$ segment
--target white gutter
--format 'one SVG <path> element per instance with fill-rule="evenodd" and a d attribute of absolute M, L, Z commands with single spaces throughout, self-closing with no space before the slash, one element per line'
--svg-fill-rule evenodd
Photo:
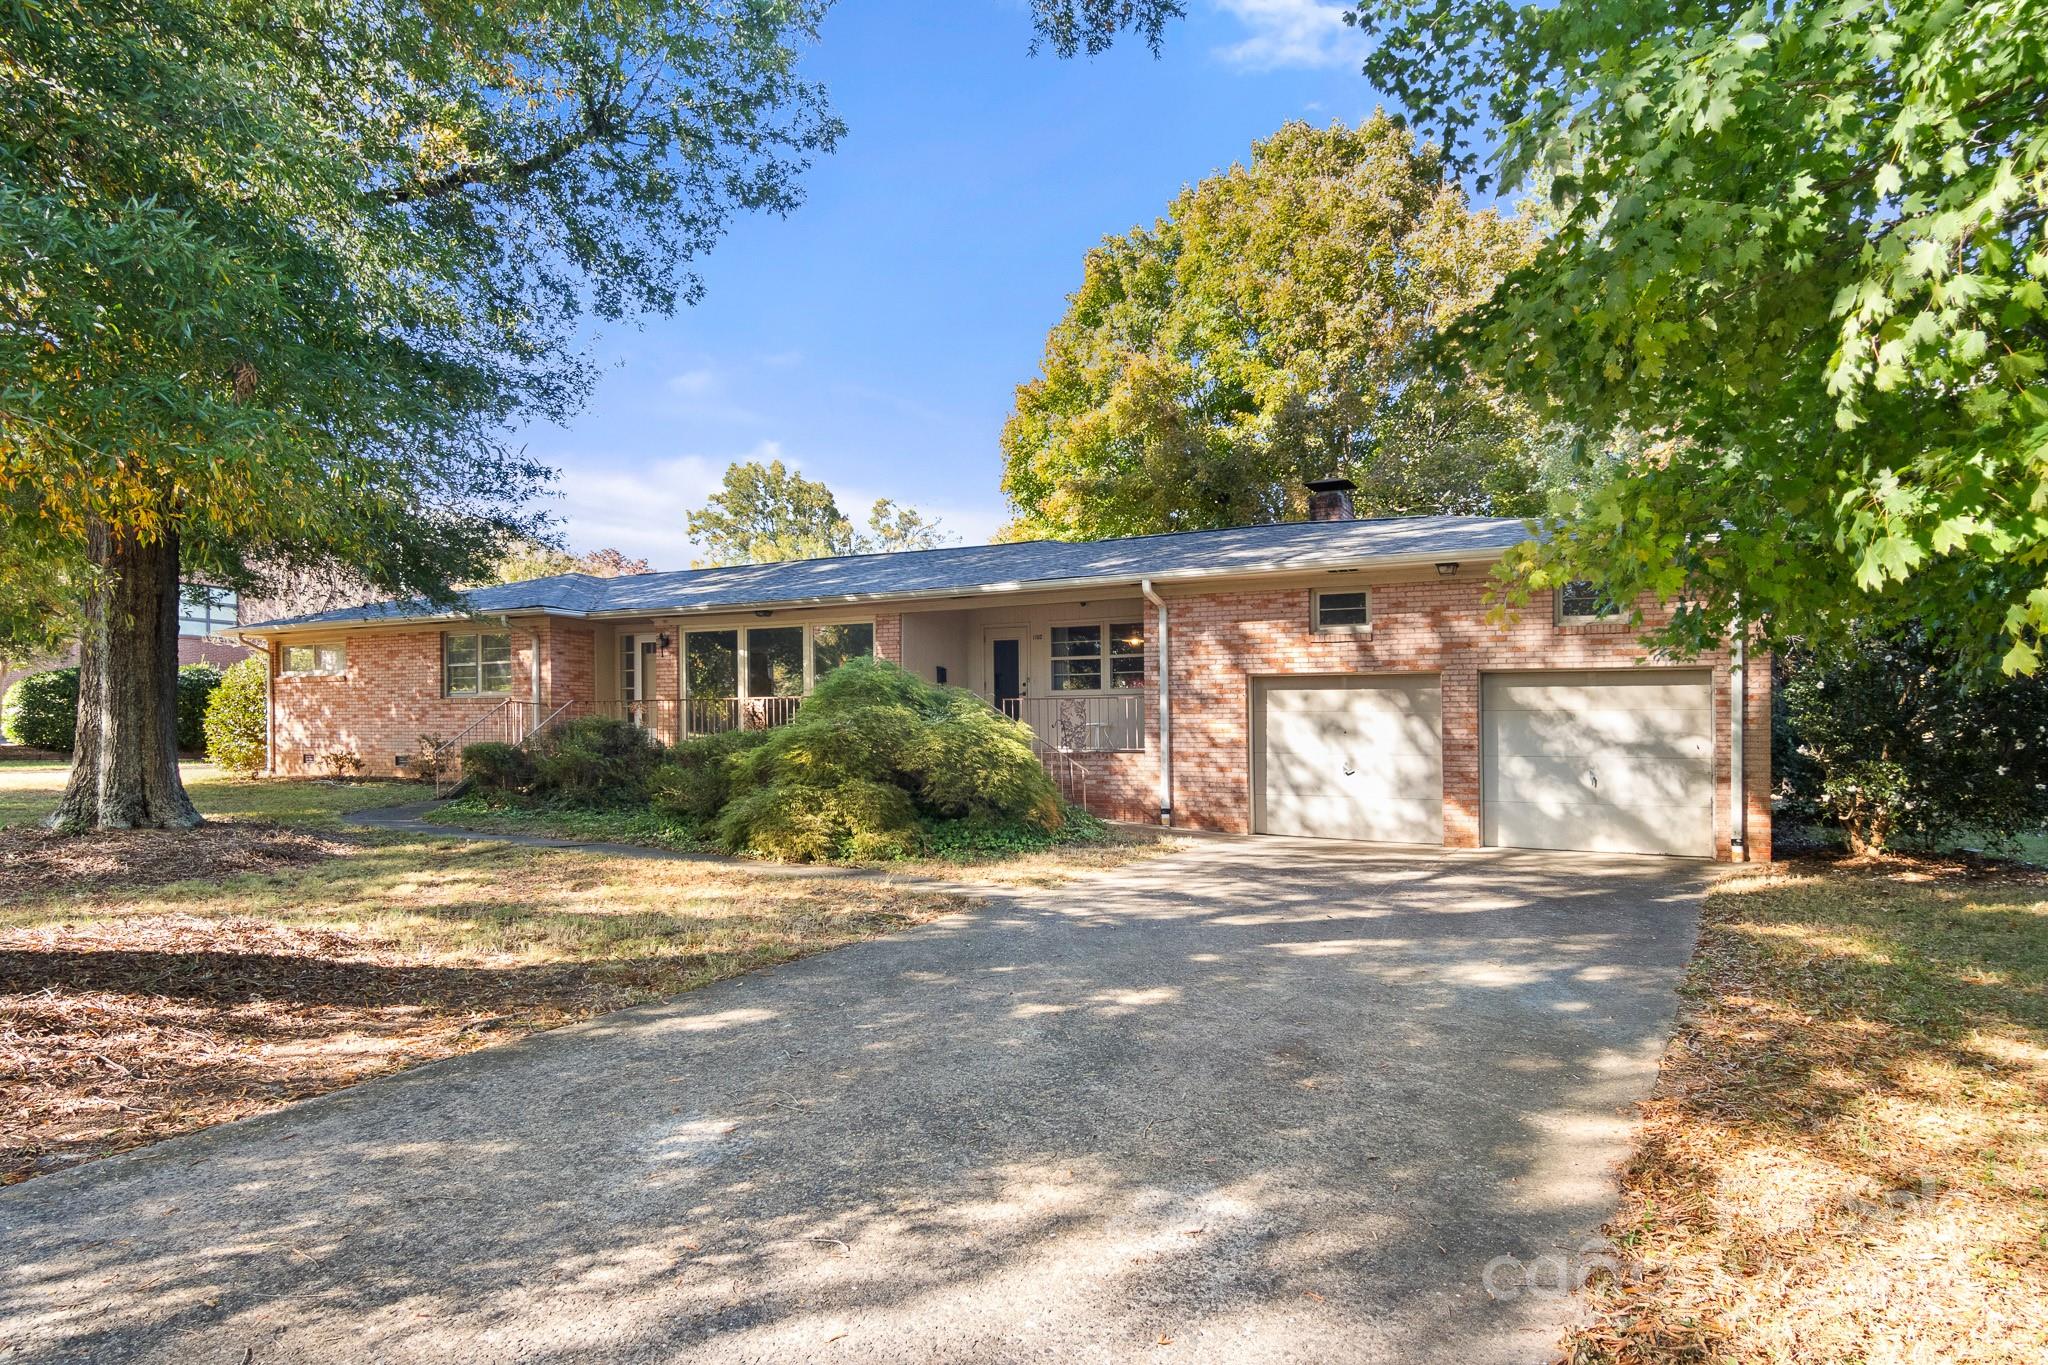
<path fill-rule="evenodd" d="M 1744 626 L 1738 611 L 1734 624 L 1729 688 L 1731 712 L 1730 736 L 1731 754 L 1730 770 L 1731 834 L 1730 841 L 1731 861 L 1748 861 L 1746 842 L 1746 803 L 1744 749 L 1746 699 L 1746 651 Z"/>
<path fill-rule="evenodd" d="M 1143 595 L 1158 611 L 1158 675 L 1159 769 L 1159 823 L 1171 827 L 1173 816 L 1173 795 L 1171 739 L 1170 661 L 1169 616 L 1167 605 L 1154 591 L 1150 577 L 1140 580 L 1140 589 Z"/>

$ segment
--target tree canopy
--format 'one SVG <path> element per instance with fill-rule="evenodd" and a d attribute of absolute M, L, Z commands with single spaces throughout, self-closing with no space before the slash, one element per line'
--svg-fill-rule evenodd
<path fill-rule="evenodd" d="M 491 583 L 514 583 L 539 578 L 574 573 L 608 578 L 648 573 L 651 567 L 647 560 L 629 557 L 614 548 L 606 547 L 580 554 L 537 541 L 522 541 L 512 546 L 495 564 L 487 581 Z"/>
<path fill-rule="evenodd" d="M 563 7 L 547 0 L 399 7 L 329 0 L 52 0 L 5 5 L 0 41 L 0 252 L 13 268 L 0 277 L 0 595 L 47 593 L 60 584 L 86 599 L 80 765 L 66 819 L 123 804 L 117 822 L 154 822 L 155 797 L 113 804 L 98 773 L 98 713 L 108 744 L 135 759 L 136 734 L 159 735 L 169 680 L 166 610 L 181 570 L 246 589 L 267 576 L 338 564 L 377 589 L 443 599 L 536 523 L 524 509 L 548 472 L 504 444 L 516 415 L 566 416 L 590 382 L 582 324 L 667 309 L 701 291 L 691 264 L 738 211 L 789 209 L 808 157 L 831 147 L 840 127 L 795 68 L 824 2 L 731 5 L 698 0 Z M 194 819 L 161 752 L 150 779 L 178 821 Z"/>
<path fill-rule="evenodd" d="M 1357 127 L 1290 124 L 1254 147 L 1250 161 L 1188 187 L 1153 226 L 1110 237 L 1086 256 L 1081 284 L 1049 337 L 1040 377 L 1021 387 L 1004 434 L 1004 488 L 1016 513 L 1008 534 L 1091 538 L 1266 522 L 1300 514 L 1305 479 L 1342 474 L 1359 483 L 1358 505 L 1368 515 L 1443 512 L 1518 514 L 1538 511 L 1536 429 L 1529 410 L 1477 376 L 1430 365 L 1427 344 L 1533 251 L 1528 227 L 1490 210 L 1476 211 L 1441 178 L 1439 156 L 1391 119 L 1377 114 Z"/>
<path fill-rule="evenodd" d="M 1740 613 L 1768 640 L 1840 635 L 1852 620 L 1912 619 L 1967 656 L 2034 671 L 2048 610 L 2048 264 L 2048 0 L 1789 0 L 1772 6 L 1646 6 L 1613 0 L 1506 6 L 1486 0 L 1365 0 L 1350 14 L 1373 38 L 1363 73 L 1449 146 L 1452 165 L 1504 191 L 1544 184 L 1555 207 L 1555 231 L 1471 320 L 1462 354 L 1578 420 L 1645 432 L 1644 451 L 1557 508 L 1550 544 L 1529 563 L 1525 588 L 1591 574 L 1625 597 L 1644 590 L 1686 603 L 1669 637 L 1680 648 L 1705 642 Z M 1152 39 L 1181 8 L 1170 0 L 1038 0 L 1039 32 L 1059 50 L 1096 49 L 1127 29 Z"/>
<path fill-rule="evenodd" d="M 769 462 L 736 462 L 728 466 L 720 491 L 711 496 L 704 507 L 687 515 L 688 533 L 703 551 L 692 567 L 707 567 L 932 548 L 952 542 L 937 520 L 887 499 L 877 500 L 870 510 L 866 532 L 859 530 L 839 507 L 829 486 L 806 478 L 777 459 Z"/>

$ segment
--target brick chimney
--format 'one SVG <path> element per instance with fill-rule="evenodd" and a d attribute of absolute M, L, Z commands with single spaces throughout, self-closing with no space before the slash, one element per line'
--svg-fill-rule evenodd
<path fill-rule="evenodd" d="M 1338 521 L 1355 519 L 1351 494 L 1357 486 L 1350 480 L 1339 477 L 1310 480 L 1305 484 L 1309 491 L 1308 518 L 1312 521 Z"/>

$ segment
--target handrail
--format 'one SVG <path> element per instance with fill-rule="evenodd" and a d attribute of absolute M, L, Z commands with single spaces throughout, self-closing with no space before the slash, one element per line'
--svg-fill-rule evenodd
<path fill-rule="evenodd" d="M 500 716 L 511 707 L 524 704 L 516 699 L 508 698 L 484 712 L 451 739 L 436 742 L 433 749 L 435 790 L 437 799 L 443 794 L 446 788 L 445 779 L 448 767 L 447 756 L 452 751 L 458 751 L 464 741 L 481 727 Z"/>

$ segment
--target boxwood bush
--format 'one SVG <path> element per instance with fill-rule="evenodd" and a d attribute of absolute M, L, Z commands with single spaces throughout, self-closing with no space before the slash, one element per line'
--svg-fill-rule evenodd
<path fill-rule="evenodd" d="M 0 731 L 11 742 L 67 754 L 75 747 L 79 681 L 79 670 L 74 666 L 29 674 L 12 683 L 0 703 Z"/>
<path fill-rule="evenodd" d="M 262 769 L 265 759 L 265 703 L 268 661 L 260 655 L 236 662 L 220 675 L 219 682 L 207 695 L 200 729 L 207 759 L 233 772 L 250 775 Z"/>
<path fill-rule="evenodd" d="M 594 807 L 641 805 L 648 801 L 650 776 L 665 757 L 663 747 L 639 725 L 607 717 L 583 717 L 566 722 L 529 740 L 527 747 L 533 766 L 530 794 L 548 800 Z"/>
<path fill-rule="evenodd" d="M 741 755 L 767 742 L 771 731 L 737 730 L 684 740 L 671 748 L 665 761 L 649 776 L 650 800 L 655 809 L 670 817 L 700 822 L 716 815 L 732 797 L 736 762 Z"/>
<path fill-rule="evenodd" d="M 532 756 L 521 746 L 502 742 L 483 742 L 465 746 L 461 753 L 461 774 L 480 794 L 495 797 L 525 793 L 536 780 L 536 768 Z"/>
<path fill-rule="evenodd" d="M 1065 815 L 1052 781 L 1031 751 L 1028 730 L 962 690 L 934 686 L 885 661 L 864 658 L 844 665 L 819 682 L 791 722 L 731 759 L 727 768 L 735 793 L 718 816 L 717 837 L 731 851 L 798 861 L 839 858 L 864 860 L 908 855 L 920 846 L 923 823 L 931 819 L 969 819 L 990 827 L 1012 826 L 1048 833 L 1060 829 Z"/>

